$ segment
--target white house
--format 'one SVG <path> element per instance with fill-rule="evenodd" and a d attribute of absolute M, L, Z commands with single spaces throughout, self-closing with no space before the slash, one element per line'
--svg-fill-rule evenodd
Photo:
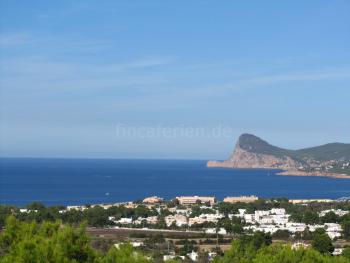
<path fill-rule="evenodd" d="M 216 234 L 216 228 L 208 228 L 203 231 L 207 234 Z M 219 228 L 217 233 L 221 235 L 226 235 L 227 233 L 227 231 L 223 228 Z"/>
<path fill-rule="evenodd" d="M 124 224 L 131 224 L 133 220 L 131 219 L 133 218 L 121 218 L 120 220 L 116 221 L 117 223 Z"/>
<path fill-rule="evenodd" d="M 193 261 L 197 261 L 198 259 L 198 253 L 193 251 L 192 252 L 187 254 L 188 257 Z"/>
<path fill-rule="evenodd" d="M 167 226 L 171 226 L 175 221 L 176 226 L 178 226 L 180 227 L 184 225 L 187 225 L 187 217 L 183 215 L 179 214 L 175 214 L 177 215 L 170 215 L 165 217 L 165 221 Z"/>

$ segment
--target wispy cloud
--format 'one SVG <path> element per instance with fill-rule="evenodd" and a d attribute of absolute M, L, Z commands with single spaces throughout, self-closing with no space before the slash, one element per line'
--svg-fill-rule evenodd
<path fill-rule="evenodd" d="M 142 59 L 134 61 L 133 61 L 124 65 L 125 68 L 136 68 L 141 67 L 141 68 L 145 67 L 149 67 L 165 65 L 174 62 L 175 58 L 171 57 L 149 57 L 147 58 Z"/>
<path fill-rule="evenodd" d="M 277 74 L 273 74 L 257 75 L 249 77 L 240 78 L 223 84 L 215 85 L 204 86 L 195 88 L 189 91 L 189 95 L 194 96 L 210 96 L 214 95 L 217 96 L 221 96 L 227 92 L 231 92 L 254 89 L 262 87 L 266 89 L 270 87 L 274 87 L 274 84 L 278 83 L 285 84 L 283 83 L 300 82 L 306 83 L 311 82 L 318 82 L 324 80 L 329 80 L 350 79 L 350 68 L 328 68 L 330 69 L 316 70 L 305 71 L 295 72 L 289 72 Z M 281 88 L 289 86 L 287 85 L 281 85 Z"/>
<path fill-rule="evenodd" d="M 337 68 L 335 69 L 330 69 L 314 71 L 302 72 L 295 72 L 280 74 L 269 75 L 265 76 L 252 78 L 247 80 L 247 83 L 258 85 L 261 84 L 266 84 L 278 82 L 293 81 L 318 81 L 327 79 L 344 78 L 350 78 L 350 68 Z"/>
<path fill-rule="evenodd" d="M 9 47 L 25 45 L 29 43 L 33 43 L 35 40 L 30 34 L 22 33 L 15 33 L 11 34 L 0 34 L 0 47 Z"/>
<path fill-rule="evenodd" d="M 37 54 L 45 51 L 53 55 L 59 51 L 62 52 L 93 52 L 97 51 L 106 50 L 112 47 L 111 43 L 104 41 L 84 39 L 80 39 L 72 37 L 68 37 L 64 38 L 53 35 L 38 35 L 31 33 L 17 32 L 19 33 L 4 33 L 0 34 L 0 48 L 5 50 L 5 52 L 14 48 L 27 48 L 28 52 L 33 56 L 33 50 L 35 50 L 35 56 L 39 56 Z"/>
<path fill-rule="evenodd" d="M 131 89 L 135 92 L 143 90 L 143 94 L 148 93 L 157 92 L 159 85 L 163 87 L 167 85 L 167 81 L 161 74 L 157 74 L 155 67 L 161 66 L 165 66 L 172 63 L 173 59 L 169 57 L 162 57 L 156 56 L 137 59 L 121 63 L 88 64 L 65 61 L 54 61 L 41 57 L 29 57 L 3 60 L 1 67 L 2 76 L 0 77 L 0 81 L 4 91 L 8 94 L 19 94 L 20 91 L 25 92 L 35 91 L 52 92 L 58 92 L 62 93 L 66 91 L 75 92 L 83 91 L 88 92 L 104 91 L 106 92 L 110 91 L 114 93 L 118 91 L 123 95 L 123 90 L 128 91 Z M 148 68 L 153 68 L 151 72 L 147 71 Z"/>
<path fill-rule="evenodd" d="M 53 42 L 55 47 L 60 46 L 60 50 L 93 51 L 105 49 L 103 55 L 107 54 L 111 43 L 100 41 L 85 41 L 81 39 L 71 39 L 67 41 L 55 36 L 37 36 L 21 33 L 9 35 L 0 35 L 0 45 L 4 47 L 33 44 L 36 48 L 28 51 L 28 56 L 23 55 L 7 57 L 2 61 L 1 66 L 2 75 L 0 79 L 5 95 L 15 97 L 25 96 L 25 93 L 33 91 L 38 92 L 63 94 L 67 91 L 74 94 L 84 91 L 87 99 L 105 100 L 106 107 L 117 107 L 121 109 L 162 108 L 176 108 L 179 104 L 186 105 L 210 100 L 216 97 L 224 97 L 238 91 L 243 91 L 263 87 L 267 89 L 277 83 L 322 81 L 323 80 L 334 80 L 350 77 L 350 68 L 335 68 L 308 70 L 295 70 L 277 67 L 280 63 L 270 63 L 270 67 L 265 68 L 241 66 L 245 61 L 211 61 L 207 63 L 190 62 L 174 56 L 147 55 L 126 60 L 117 59 L 113 60 L 107 57 L 106 61 L 93 60 L 84 63 L 69 56 L 58 57 L 54 52 L 41 52 L 40 47 Z M 249 65 L 253 62 L 249 61 L 245 63 Z M 94 98 L 92 94 L 99 95 Z"/>

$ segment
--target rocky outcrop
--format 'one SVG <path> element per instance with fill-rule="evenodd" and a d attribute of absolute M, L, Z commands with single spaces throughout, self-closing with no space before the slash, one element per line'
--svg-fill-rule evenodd
<path fill-rule="evenodd" d="M 208 167 L 215 167 L 238 168 L 263 168 L 286 169 L 291 169 L 299 167 L 303 164 L 294 160 L 288 156 L 283 156 L 279 157 L 269 154 L 257 153 L 241 148 L 240 143 L 240 139 L 236 145 L 236 146 L 234 151 L 228 160 L 222 162 L 216 161 L 209 161 L 207 164 Z"/>
<path fill-rule="evenodd" d="M 277 169 L 286 170 L 280 174 L 283 175 L 291 175 L 308 176 L 314 174 L 317 176 L 327 173 L 327 176 L 335 173 L 326 169 L 332 165 L 344 165 L 344 160 L 349 160 L 348 152 L 348 148 L 350 145 L 342 144 L 331 144 L 307 149 L 297 150 L 289 150 L 277 147 L 269 144 L 265 141 L 251 134 L 242 134 L 239 138 L 236 144 L 234 151 L 226 161 L 207 161 L 207 167 L 241 168 L 256 168 Z M 329 147 L 336 147 L 342 151 L 341 157 L 342 155 L 341 161 L 334 159 L 334 155 L 329 155 Z M 336 178 L 350 178 L 347 174 Z M 315 156 L 320 156 L 323 158 L 315 158 Z M 339 151 L 335 151 L 334 152 L 339 153 Z"/>
<path fill-rule="evenodd" d="M 350 176 L 346 174 L 337 173 L 323 172 L 308 172 L 297 170 L 285 170 L 287 171 L 283 171 L 276 174 L 278 175 L 285 176 L 297 176 L 306 177 L 310 176 L 319 177 L 328 177 L 342 179 L 350 179 Z"/>

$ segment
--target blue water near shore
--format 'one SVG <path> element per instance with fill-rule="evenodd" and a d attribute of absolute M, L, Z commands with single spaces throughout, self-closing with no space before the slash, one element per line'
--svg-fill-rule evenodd
<path fill-rule="evenodd" d="M 337 198 L 350 196 L 350 180 L 314 177 L 288 177 L 278 176 L 274 170 L 252 169 L 238 169 L 206 168 L 206 161 L 188 160 L 124 160 L 102 159 L 30 159 L 0 158 L 0 204 L 8 204 L 23 205 L 35 201 L 40 201 L 48 205 L 59 204 L 67 205 L 72 204 L 107 203 L 140 199 L 152 195 L 157 195 L 169 199 L 179 195 L 215 195 L 219 200 L 229 195 L 247 195 L 254 194 L 260 197 L 315 198 Z"/>

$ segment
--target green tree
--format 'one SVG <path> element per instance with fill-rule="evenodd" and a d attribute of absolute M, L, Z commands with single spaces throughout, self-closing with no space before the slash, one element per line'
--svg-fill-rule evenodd
<path fill-rule="evenodd" d="M 233 241 L 232 244 L 231 249 L 225 253 L 223 257 L 215 259 L 214 262 L 227 263 L 251 263 L 255 256 L 258 250 L 264 247 L 269 246 L 272 242 L 271 236 L 262 232 L 256 232 L 251 236 L 243 236 L 239 239 Z"/>
<path fill-rule="evenodd" d="M 306 211 L 304 215 L 303 216 L 303 222 L 307 224 L 315 224 L 319 222 L 319 217 L 317 213 L 318 212 L 310 211 Z"/>
<path fill-rule="evenodd" d="M 349 263 L 348 259 L 344 257 L 333 257 L 327 254 L 323 254 L 313 249 L 307 249 L 303 248 L 297 249 L 292 249 L 289 245 L 285 245 L 277 243 L 265 246 L 265 244 L 257 250 L 252 249 L 250 242 L 247 242 L 247 237 L 244 237 L 241 239 L 233 241 L 231 249 L 225 253 L 224 257 L 218 257 L 214 259 L 214 263 Z"/>
<path fill-rule="evenodd" d="M 233 231 L 233 225 L 232 221 L 228 218 L 223 218 L 225 219 L 221 219 L 218 223 L 218 227 L 223 227 L 227 232 L 232 233 Z"/>
<path fill-rule="evenodd" d="M 332 241 L 329 236 L 325 233 L 323 229 L 317 229 L 313 235 L 312 243 L 312 247 L 321 253 L 332 253 L 334 250 L 334 245 L 333 247 Z"/>
<path fill-rule="evenodd" d="M 327 213 L 321 218 L 321 219 L 323 223 L 338 223 L 339 221 L 339 216 L 337 215 L 332 211 L 331 211 Z"/>
<path fill-rule="evenodd" d="M 11 216 L 7 220 L 5 229 L 0 236 L 0 250 L 2 251 L 3 255 L 0 262 L 26 262 L 30 263 L 39 262 L 94 262 L 97 258 L 97 254 L 89 245 L 90 240 L 85 233 L 84 226 L 74 229 L 68 226 L 62 227 L 60 222 L 45 222 L 41 224 L 34 223 L 27 223 L 21 222 Z"/>
<path fill-rule="evenodd" d="M 26 208 L 30 210 L 40 210 L 45 209 L 45 206 L 40 202 L 32 202 L 32 203 L 27 205 Z"/>
<path fill-rule="evenodd" d="M 242 234 L 244 231 L 243 226 L 240 224 L 234 224 L 232 227 L 232 233 L 238 234 Z"/>
<path fill-rule="evenodd" d="M 290 237 L 291 233 L 287 230 L 278 230 L 273 234 L 273 238 L 280 239 L 288 239 Z"/>
<path fill-rule="evenodd" d="M 350 240 L 350 220 L 347 220 L 342 222 L 343 235 L 345 239 Z"/>
<path fill-rule="evenodd" d="M 350 247 L 345 247 L 347 248 L 344 248 L 342 252 L 342 256 L 348 259 L 349 261 L 350 259 Z"/>
<path fill-rule="evenodd" d="M 105 209 L 100 206 L 95 206 L 92 208 L 90 208 L 86 210 L 85 214 L 89 225 L 94 226 L 105 226 L 109 224 L 109 222 L 107 212 Z"/>
<path fill-rule="evenodd" d="M 312 249 L 306 249 L 302 248 L 298 249 L 291 249 L 291 246 L 279 244 L 276 244 L 260 249 L 251 263 L 344 263 L 349 262 L 345 258 L 341 257 L 332 257 L 329 255 L 325 255 L 318 252 Z"/>
<path fill-rule="evenodd" d="M 111 248 L 108 252 L 107 254 L 101 262 L 102 263 L 147 263 L 151 262 L 144 256 L 140 253 L 133 250 L 132 246 L 129 244 L 124 244 L 117 248 Z"/>
<path fill-rule="evenodd" d="M 20 221 L 11 215 L 6 221 L 6 225 L 4 230 L 0 235 L 0 263 L 79 263 L 146 263 L 151 262 L 139 252 L 135 251 L 130 244 L 122 245 L 118 248 L 112 247 L 105 256 L 91 247 L 90 240 L 85 231 L 85 226 L 81 225 L 76 228 L 69 226 L 63 226 L 60 221 L 52 222 L 44 222 L 40 224 L 33 222 L 29 223 Z"/>
<path fill-rule="evenodd" d="M 0 205 L 0 229 L 4 227 L 6 219 L 8 216 L 13 214 L 14 213 L 18 213 L 19 211 L 19 209 L 11 206 L 5 205 Z"/>
<path fill-rule="evenodd" d="M 251 242 L 255 249 L 258 249 L 264 246 L 268 246 L 268 245 L 272 244 L 272 238 L 270 234 L 268 234 L 261 232 L 255 232 L 252 238 Z"/>

